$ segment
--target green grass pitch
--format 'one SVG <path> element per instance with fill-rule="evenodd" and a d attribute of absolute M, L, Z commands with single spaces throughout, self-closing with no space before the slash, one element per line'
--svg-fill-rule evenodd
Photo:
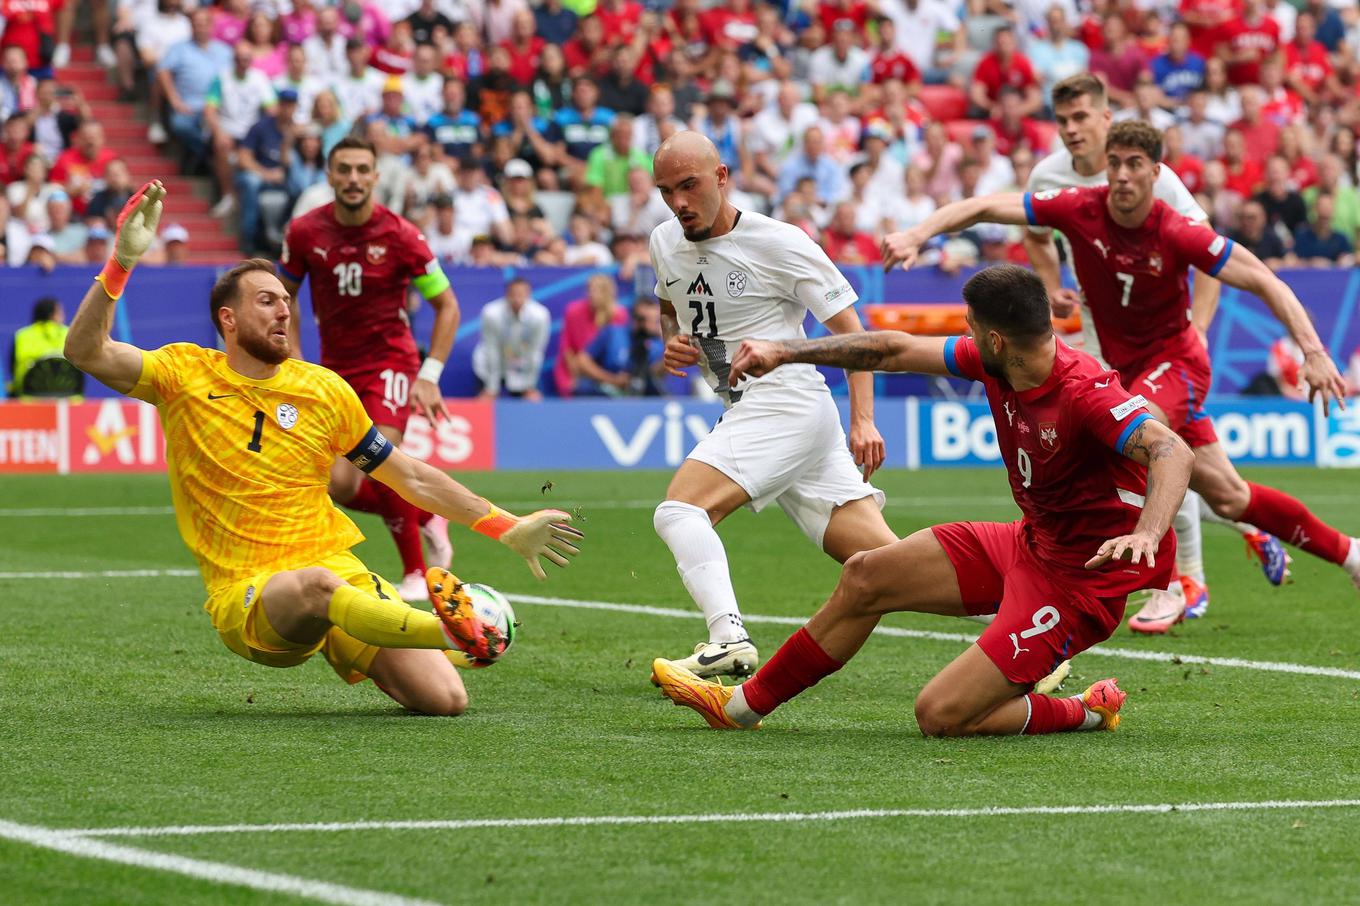
<path fill-rule="evenodd" d="M 58 831 L 119 827 L 635 816 L 638 824 L 512 824 L 500 827 L 261 830 L 139 837 L 50 837 L 151 859 L 158 854 L 300 880 L 298 891 L 325 902 L 972 903 L 1330 903 L 1360 901 L 1360 808 L 1349 806 L 1056 814 L 969 814 L 971 808 L 1360 800 L 1360 679 L 1260 669 L 1263 661 L 1360 671 L 1360 599 L 1341 571 L 1299 554 L 1294 585 L 1274 590 L 1246 560 L 1236 534 L 1204 526 L 1212 602 L 1207 616 L 1154 640 L 1119 631 L 1108 647 L 1253 662 L 1239 666 L 1087 655 L 1075 661 L 1069 692 L 1111 674 L 1131 693 L 1120 731 L 1017 739 L 923 740 L 911 716 L 914 693 L 963 646 L 955 640 L 878 635 L 847 668 L 779 711 L 759 733 L 719 733 L 662 699 L 647 681 L 650 658 L 684 654 L 702 634 L 700 619 L 583 608 L 581 600 L 692 610 L 669 555 L 651 528 L 651 509 L 668 481 L 663 473 L 497 473 L 460 476 L 480 492 L 522 510 L 545 503 L 577 510 L 588 540 L 576 564 L 539 585 L 509 551 L 457 529 L 455 572 L 510 593 L 559 597 L 570 605 L 519 604 L 522 633 L 505 663 L 467 675 L 472 708 L 457 720 L 409 716 L 371 686 L 344 686 L 319 658 L 295 670 L 270 670 L 231 655 L 210 629 L 197 576 L 91 577 L 92 572 L 193 568 L 174 526 L 164 477 L 4 478 L 0 546 L 0 901 L 17 904 L 297 903 L 299 896 L 18 842 L 14 825 Z M 805 618 L 832 589 L 838 571 L 777 512 L 740 513 L 722 527 L 740 600 L 748 614 Z M 901 534 L 941 520 L 1012 518 L 1003 472 L 990 470 L 882 474 L 890 524 Z M 1252 477 L 1289 489 L 1343 528 L 1360 532 L 1360 485 L 1351 471 L 1255 470 Z M 379 522 L 360 518 L 370 540 L 357 551 L 371 567 L 395 579 L 396 555 Z M 775 822 L 769 814 L 881 809 L 954 812 Z M 886 626 L 967 634 L 976 624 L 921 616 L 892 616 Z M 766 622 L 751 624 L 766 657 L 794 628 Z M 657 824 L 660 817 L 719 813 L 747 819 Z"/>

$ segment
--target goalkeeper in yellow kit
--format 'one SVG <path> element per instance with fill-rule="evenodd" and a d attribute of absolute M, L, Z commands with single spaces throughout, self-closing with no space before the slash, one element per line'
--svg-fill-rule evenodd
<path fill-rule="evenodd" d="M 338 454 L 423 508 L 497 539 L 524 557 L 537 578 L 545 578 L 540 557 L 564 567 L 581 537 L 564 512 L 547 510 L 519 518 L 501 510 L 436 469 L 402 453 L 376 430 L 350 385 L 326 368 L 289 357 L 290 297 L 267 259 L 248 259 L 222 275 L 211 292 L 211 317 L 224 342 L 225 353 L 182 342 L 150 352 L 110 339 L 114 309 L 133 266 L 150 245 L 162 212 L 165 189 L 154 181 L 135 194 L 119 216 L 115 253 L 84 298 L 67 334 L 65 357 L 113 389 L 157 405 L 165 434 L 172 494 L 180 534 L 197 559 L 209 594 L 205 607 L 225 645 L 243 657 L 273 667 L 295 666 L 320 651 L 340 676 L 353 684 L 369 678 L 406 709 L 430 714 L 455 715 L 466 709 L 467 695 L 455 666 L 492 662 L 507 644 L 495 628 L 478 620 L 456 577 L 434 568 L 426 575 L 435 614 L 407 607 L 390 584 L 368 570 L 350 551 L 364 536 L 326 495 L 332 462 Z"/>

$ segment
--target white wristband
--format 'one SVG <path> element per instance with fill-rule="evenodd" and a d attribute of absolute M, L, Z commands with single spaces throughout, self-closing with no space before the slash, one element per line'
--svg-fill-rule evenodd
<path fill-rule="evenodd" d="M 417 373 L 416 379 L 428 381 L 437 385 L 439 381 L 445 366 L 443 362 L 432 357 L 426 357 L 423 361 Z"/>

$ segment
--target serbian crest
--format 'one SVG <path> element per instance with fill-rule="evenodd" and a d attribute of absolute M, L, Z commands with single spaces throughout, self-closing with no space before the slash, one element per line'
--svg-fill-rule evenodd
<path fill-rule="evenodd" d="M 381 264 L 385 259 L 387 252 L 387 246 L 379 244 L 368 244 L 366 251 L 366 257 L 370 264 L 377 265 Z"/>
<path fill-rule="evenodd" d="M 295 405 L 284 403 L 277 406 L 276 413 L 276 419 L 280 427 L 288 431 L 297 424 L 299 412 Z"/>
<path fill-rule="evenodd" d="M 747 275 L 741 271 L 731 271 L 727 276 L 727 290 L 730 296 L 735 298 L 741 296 L 745 291 L 747 284 Z"/>
<path fill-rule="evenodd" d="M 1053 451 L 1057 449 L 1060 444 L 1057 431 L 1057 423 L 1052 421 L 1039 423 L 1039 441 L 1042 448 L 1049 451 Z"/>

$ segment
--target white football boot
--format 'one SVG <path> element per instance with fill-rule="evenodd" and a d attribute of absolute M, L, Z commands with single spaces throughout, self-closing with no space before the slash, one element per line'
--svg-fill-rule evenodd
<path fill-rule="evenodd" d="M 449 569 L 454 552 L 453 546 L 449 538 L 447 518 L 434 514 L 420 529 L 427 565 L 432 568 Z"/>
<path fill-rule="evenodd" d="M 754 673 L 760 662 L 758 651 L 748 637 L 739 641 L 722 643 L 714 642 L 701 642 L 696 645 L 691 656 L 670 662 L 702 678 L 720 676 L 747 677 Z"/>

